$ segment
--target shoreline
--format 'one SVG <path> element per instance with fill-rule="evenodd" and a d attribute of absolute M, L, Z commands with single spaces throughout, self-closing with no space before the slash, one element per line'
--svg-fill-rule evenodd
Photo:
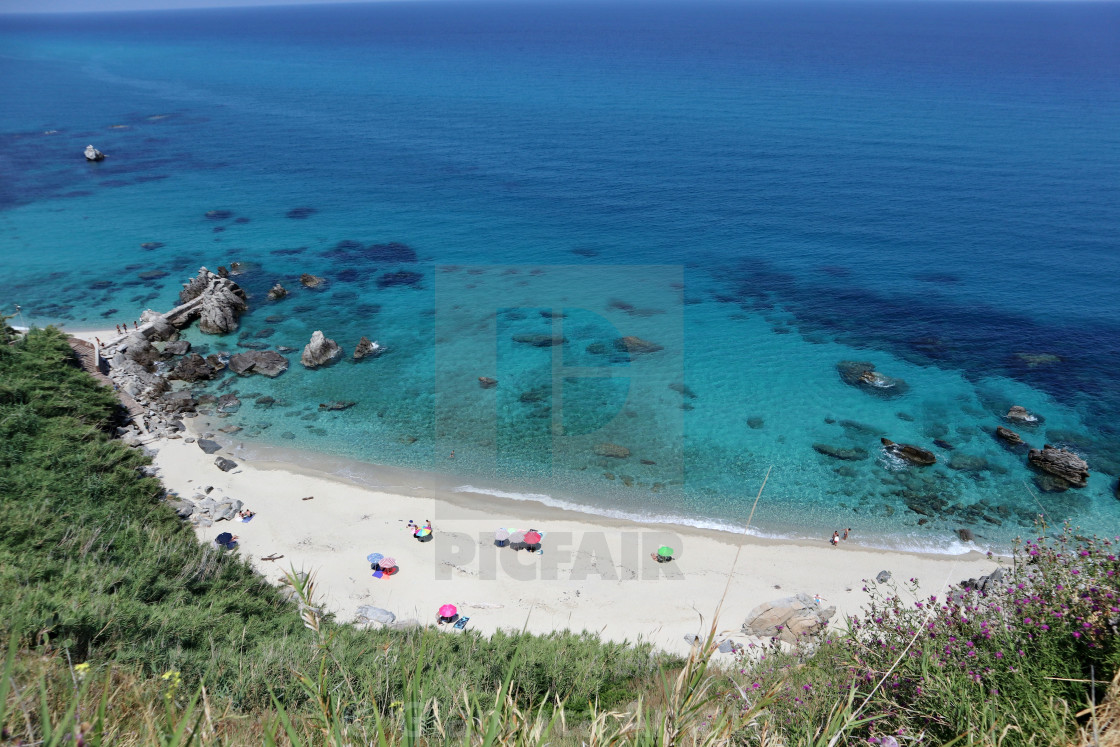
<path fill-rule="evenodd" d="M 487 505 L 498 511 L 512 505 L 530 504 L 575 520 L 582 519 L 612 526 L 638 526 L 667 531 L 702 534 L 713 538 L 740 537 L 780 545 L 826 546 L 830 532 L 841 527 L 827 528 L 818 536 L 802 531 L 762 530 L 755 526 L 749 528 L 708 518 L 664 513 L 646 515 L 617 511 L 575 498 L 558 498 L 550 494 L 520 490 L 518 486 L 487 476 L 463 476 L 434 470 L 372 463 L 346 455 L 336 455 L 311 449 L 257 441 L 243 442 L 233 436 L 218 432 L 210 437 L 225 446 L 225 453 L 235 459 L 251 460 L 259 469 L 289 469 L 375 491 L 416 490 L 438 496 L 447 503 L 464 506 Z M 904 534 L 866 532 L 860 529 L 849 547 L 875 551 L 950 558 L 982 556 L 991 551 L 997 556 L 1008 556 L 1007 547 L 982 543 L 980 538 L 968 544 L 946 535 L 944 544 L 908 545 Z M 102 329 L 66 332 L 71 336 L 91 342 L 98 337 L 106 343 L 118 337 L 116 330 Z"/>
<path fill-rule="evenodd" d="M 162 439 L 150 445 L 158 450 L 154 462 L 166 487 L 189 499 L 211 485 L 213 497 L 238 499 L 257 514 L 249 524 L 220 521 L 195 528 L 201 542 L 211 542 L 223 530 L 239 536 L 239 550 L 263 576 L 275 584 L 287 569 L 316 571 L 319 601 L 342 622 L 356 621 L 358 606 L 371 605 L 392 611 L 398 620 L 434 624 L 435 609 L 449 602 L 470 618 L 470 627 L 486 634 L 524 628 L 539 635 L 559 630 L 590 631 L 612 641 L 647 641 L 662 650 L 685 655 L 691 646 L 685 639 L 705 635 L 726 588 L 719 636 L 744 643 L 751 639 L 738 629 L 755 606 L 799 593 L 816 594 L 838 611 L 829 624 L 838 628 L 868 600 L 863 581 L 887 569 L 901 588 L 910 576 L 920 579 L 920 596 L 940 594 L 959 581 L 991 572 L 1002 559 L 975 552 L 958 557 L 885 551 L 853 544 L 801 543 L 671 525 L 650 525 L 579 513 L 537 503 L 413 486 L 404 492 L 373 489 L 341 476 L 283 462 L 247 460 L 227 447 L 210 456 L 185 439 Z M 498 527 L 543 530 L 542 556 L 493 546 L 493 532 Z M 373 579 L 364 555 L 375 551 L 397 558 L 401 571 L 390 578 Z M 435 525 L 435 541 L 419 544 L 406 530 L 408 520 L 429 520 Z M 188 419 L 190 439 L 216 424 L 210 415 Z M 657 564 L 648 555 L 664 543 L 675 547 L 673 563 Z M 222 473 L 213 463 L 219 455 L 236 460 L 238 467 Z M 284 556 L 278 561 L 261 560 L 277 554 Z"/>

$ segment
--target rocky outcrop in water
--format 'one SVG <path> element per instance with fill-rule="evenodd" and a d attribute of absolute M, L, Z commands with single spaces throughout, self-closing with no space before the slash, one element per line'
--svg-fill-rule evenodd
<path fill-rule="evenodd" d="M 192 316 L 197 316 L 199 321 L 199 331 L 208 334 L 224 334 L 237 330 L 241 313 L 247 309 L 244 291 L 234 282 L 213 273 L 203 266 L 197 276 L 190 281 L 180 293 L 180 303 L 185 304 L 199 298 L 199 303 L 193 310 Z"/>
<path fill-rule="evenodd" d="M 1074 453 L 1063 449 L 1057 449 L 1046 443 L 1043 449 L 1031 449 L 1028 455 L 1028 462 L 1037 469 L 1060 478 L 1074 487 L 1085 487 L 1089 476 L 1088 466 L 1086 462 Z"/>
<path fill-rule="evenodd" d="M 334 401 L 326 403 L 319 403 L 319 410 L 328 411 L 340 411 L 348 409 L 356 405 L 358 403 L 354 401 Z"/>
<path fill-rule="evenodd" d="M 747 635 L 768 638 L 776 637 L 787 643 L 796 644 L 805 637 L 821 631 L 836 612 L 835 607 L 824 608 L 810 596 L 804 593 L 799 593 L 794 596 L 776 600 L 756 606 L 748 615 L 741 628 L 742 632 Z"/>
<path fill-rule="evenodd" d="M 84 149 L 84 156 L 88 162 L 99 162 L 104 160 L 106 156 L 100 151 L 90 144 Z"/>
<path fill-rule="evenodd" d="M 283 287 L 281 283 L 277 282 L 268 292 L 267 297 L 269 301 L 277 301 L 284 298 L 288 295 L 288 291 Z"/>
<path fill-rule="evenodd" d="M 1019 434 L 1003 426 L 998 426 L 995 431 L 996 437 L 1008 444 L 1017 446 L 1024 444 L 1024 442 Z"/>
<path fill-rule="evenodd" d="M 369 357 L 377 357 L 383 352 L 383 348 L 375 341 L 371 341 L 368 337 L 362 336 L 353 353 L 353 360 L 360 360 Z"/>
<path fill-rule="evenodd" d="M 258 373 L 268 377 L 274 378 L 287 370 L 289 365 L 288 360 L 277 352 L 269 350 L 255 350 L 250 352 L 238 353 L 229 358 L 228 366 L 230 370 L 239 375 L 247 375 Z"/>
<path fill-rule="evenodd" d="M 481 376 L 483 377 L 477 377 L 481 388 L 486 389 L 492 389 L 498 385 L 498 380 L 490 377 Z"/>
<path fill-rule="evenodd" d="M 179 359 L 167 373 L 167 378 L 189 382 L 213 379 L 220 371 L 222 367 L 212 365 L 210 361 L 195 353 Z"/>
<path fill-rule="evenodd" d="M 326 281 L 325 279 L 308 273 L 305 273 L 300 276 L 300 283 L 305 287 L 313 289 L 318 288 L 324 285 Z"/>
<path fill-rule="evenodd" d="M 885 398 L 891 398 L 899 396 L 909 390 L 906 382 L 901 379 L 889 377 L 875 370 L 874 364 L 869 362 L 847 361 L 842 361 L 836 365 L 838 372 L 845 383 L 877 396 Z"/>
<path fill-rule="evenodd" d="M 926 466 L 934 464 L 937 460 L 936 455 L 925 449 L 907 444 L 898 444 L 886 438 L 881 438 L 881 442 L 886 452 L 893 455 L 920 466 Z"/>
<path fill-rule="evenodd" d="M 1004 417 L 1008 420 L 1018 423 L 1027 427 L 1037 426 L 1041 422 L 1041 418 L 1031 413 L 1023 407 L 1017 405 L 1011 407 Z"/>
<path fill-rule="evenodd" d="M 325 337 L 321 331 L 316 330 L 313 334 L 309 343 L 305 346 L 301 356 L 301 363 L 307 368 L 317 368 L 333 361 L 341 355 L 341 349 L 335 341 Z"/>

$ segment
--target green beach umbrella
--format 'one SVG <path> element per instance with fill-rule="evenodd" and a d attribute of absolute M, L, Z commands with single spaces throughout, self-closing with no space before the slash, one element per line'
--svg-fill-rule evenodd
<path fill-rule="evenodd" d="M 671 557 L 674 551 L 673 549 L 667 546 L 663 546 L 658 549 L 657 554 L 662 557 Z"/>

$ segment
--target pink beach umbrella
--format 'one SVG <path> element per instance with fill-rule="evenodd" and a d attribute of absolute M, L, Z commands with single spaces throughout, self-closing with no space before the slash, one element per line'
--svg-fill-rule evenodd
<path fill-rule="evenodd" d="M 448 618 L 453 617 L 457 614 L 457 608 L 453 605 L 449 604 L 445 604 L 439 608 L 438 612 L 439 616 Z"/>
<path fill-rule="evenodd" d="M 378 563 L 383 569 L 388 568 L 396 568 L 397 564 L 394 558 L 390 557 L 385 557 Z"/>
<path fill-rule="evenodd" d="M 538 532 L 534 531 L 530 531 L 525 533 L 524 537 L 524 541 L 526 544 L 533 545 L 537 544 L 541 541 L 542 537 Z"/>

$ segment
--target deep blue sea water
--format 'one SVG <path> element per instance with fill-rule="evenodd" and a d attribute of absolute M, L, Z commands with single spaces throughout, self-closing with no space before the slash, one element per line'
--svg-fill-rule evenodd
<path fill-rule="evenodd" d="M 1002 547 L 1040 512 L 1104 533 L 1120 527 L 1120 254 L 1120 4 L 1063 2 L 716 2 L 498 3 L 469 1 L 0 18 L 0 311 L 21 304 L 23 322 L 98 329 L 173 304 L 180 284 L 200 268 L 243 262 L 252 309 L 241 324 L 250 341 L 300 348 L 317 328 L 349 349 L 365 334 L 389 348 L 383 357 L 309 372 L 297 363 L 277 380 L 239 380 L 241 443 L 279 445 L 445 474 L 464 486 L 612 513 L 713 526 L 742 526 L 767 468 L 774 467 L 754 524 L 767 535 L 819 537 L 848 526 L 873 543 L 955 551 L 955 529 L 968 526 L 986 542 Z M 1087 458 L 1092 475 L 1087 489 L 1042 493 L 1022 454 L 1006 451 L 991 435 L 1003 423 L 1034 445 L 1062 444 Z M 902 395 L 885 399 L 843 383 L 836 366 L 862 360 L 908 384 Z M 880 435 L 936 451 L 935 467 L 906 467 L 880 451 Z M 1022 429 L 1001 417 L 1015 403 L 1045 418 L 1040 426 Z M 614 345 L 625 334 L 659 344 L 662 350 L 629 356 Z M 845 462 L 819 453 L 812 444 L 865 449 L 868 458 Z M 208 339 L 192 330 L 193 343 L 236 352 L 239 335 Z M 563 336 L 553 349 L 513 341 L 525 333 Z M 631 450 L 627 459 L 598 456 L 594 446 L 608 441 Z M 303 290 L 297 278 L 303 271 L 326 277 L 326 289 Z M 80 158 L 88 142 L 110 155 L 98 165 Z M 279 279 L 293 293 L 272 304 L 264 294 Z M 350 410 L 319 413 L 318 403 L 357 400 Z M 259 408 L 250 395 L 275 397 L 278 404 Z M 496 389 L 479 388 L 478 376 L 498 378 Z"/>

